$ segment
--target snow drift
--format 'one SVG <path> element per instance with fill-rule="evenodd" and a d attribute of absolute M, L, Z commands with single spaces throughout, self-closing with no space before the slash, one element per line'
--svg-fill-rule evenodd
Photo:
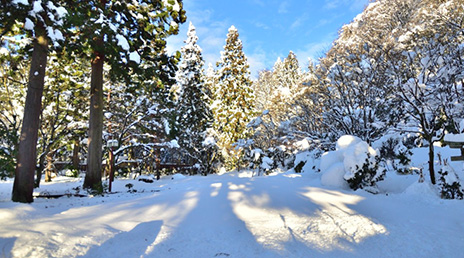
<path fill-rule="evenodd" d="M 322 185 L 339 187 L 345 189 L 351 189 L 347 181 L 351 180 L 358 176 L 361 176 L 360 171 L 363 167 L 367 165 L 367 168 L 375 170 L 374 174 L 372 177 L 373 182 L 380 178 L 383 172 L 382 168 L 378 169 L 374 168 L 377 164 L 376 159 L 379 153 L 359 138 L 355 136 L 346 135 L 341 137 L 340 137 L 336 144 L 336 150 L 324 153 L 322 157 L 320 167 L 322 173 L 321 180 Z"/>

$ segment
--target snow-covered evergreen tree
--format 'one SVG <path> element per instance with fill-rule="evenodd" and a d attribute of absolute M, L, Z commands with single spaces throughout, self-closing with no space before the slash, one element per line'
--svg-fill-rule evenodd
<path fill-rule="evenodd" d="M 229 29 L 223 53 L 221 51 L 221 60 L 218 62 L 217 81 L 216 91 L 214 95 L 215 99 L 213 106 L 214 122 L 214 127 L 220 136 L 219 145 L 225 150 L 226 162 L 230 165 L 234 167 L 238 157 L 236 151 L 232 145 L 239 140 L 248 137 L 250 132 L 247 126 L 255 114 L 255 99 L 251 84 L 249 67 L 239 35 L 238 30 L 233 26 Z"/>
<path fill-rule="evenodd" d="M 178 144 L 186 151 L 188 156 L 196 163 L 204 167 L 208 161 L 204 159 L 202 152 L 206 135 L 206 129 L 211 127 L 212 119 L 212 115 L 208 102 L 210 98 L 208 95 L 209 91 L 206 85 L 205 77 L 203 68 L 204 64 L 201 48 L 197 44 L 198 38 L 196 34 L 196 30 L 192 23 L 190 23 L 187 35 L 186 45 L 181 50 L 182 59 L 177 74 L 177 82 L 179 93 L 177 104 L 177 109 L 178 115 L 176 121 Z"/>
<path fill-rule="evenodd" d="M 303 75 L 296 56 L 291 50 L 287 57 L 282 61 L 278 59 L 275 64 L 272 76 L 273 80 L 273 84 L 272 104 L 269 106 L 270 114 L 276 122 L 282 122 L 288 120 L 290 117 L 289 111 L 292 104 L 299 85 L 302 83 Z"/>
<path fill-rule="evenodd" d="M 15 169 L 19 138 L 22 121 L 22 114 L 23 110 L 19 108 L 24 106 L 25 95 L 27 83 L 27 77 L 23 76 L 28 73 L 29 62 L 23 58 L 23 53 L 18 53 L 23 49 L 16 46 L 24 44 L 29 39 L 21 39 L 17 37 L 8 37 L 8 40 L 4 40 L 3 45 L 0 49 L 0 92 L 3 92 L 0 95 L 0 179 L 7 177 L 13 177 Z"/>
<path fill-rule="evenodd" d="M 264 70 L 259 72 L 259 74 L 258 79 L 253 82 L 253 89 L 255 93 L 256 101 L 256 109 L 261 112 L 265 110 L 268 110 L 271 105 L 272 101 L 273 85 L 273 72 L 270 70 Z"/>
<path fill-rule="evenodd" d="M 50 55 L 50 65 L 48 66 L 43 95 L 41 119 L 39 131 L 38 152 L 38 167 L 36 171 L 36 181 L 35 186 L 39 187 L 43 172 L 45 171 L 45 181 L 47 182 L 51 180 L 50 176 L 52 167 L 51 163 L 58 159 L 61 161 L 68 161 L 69 155 L 63 154 L 72 151 L 76 142 L 80 142 L 85 135 L 87 127 L 86 121 L 88 118 L 88 113 L 86 108 L 89 80 L 87 75 L 89 72 L 88 66 L 80 60 L 76 60 L 59 52 L 52 52 Z M 73 169 L 77 169 L 76 163 Z"/>

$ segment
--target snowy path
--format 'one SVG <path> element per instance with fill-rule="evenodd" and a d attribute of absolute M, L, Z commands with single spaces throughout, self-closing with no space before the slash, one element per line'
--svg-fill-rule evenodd
<path fill-rule="evenodd" d="M 244 178 L 232 175 L 202 177 L 198 176 L 173 180 L 165 179 L 153 184 L 131 181 L 139 191 L 145 188 L 146 192 L 133 194 L 123 193 L 104 197 L 82 198 L 38 199 L 31 205 L 13 203 L 7 200 L 11 183 L 0 183 L 0 257 L 330 257 L 464 257 L 464 206 L 462 201 L 447 201 L 418 195 L 423 186 L 417 186 L 413 194 L 372 195 L 364 192 L 347 192 L 321 186 L 317 175 L 297 175 L 293 174 L 254 178 Z M 81 184 L 76 182 L 71 184 L 56 183 L 42 188 L 58 189 Z M 116 181 L 115 190 L 124 191 L 127 181 Z M 161 192 L 148 192 L 157 188 Z"/>

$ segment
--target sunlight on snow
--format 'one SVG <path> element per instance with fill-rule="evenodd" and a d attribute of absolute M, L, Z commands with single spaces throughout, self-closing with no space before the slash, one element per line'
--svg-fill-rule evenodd
<path fill-rule="evenodd" d="M 154 246 L 170 236 L 171 232 L 182 222 L 187 214 L 196 206 L 198 199 L 198 192 L 188 192 L 176 202 L 169 201 L 150 205 L 153 201 L 151 196 L 140 198 L 136 201 L 132 200 L 118 205 L 107 203 L 81 207 L 75 207 L 66 209 L 54 214 L 38 216 L 33 205 L 20 205 L 13 210 L 0 209 L 0 232 L 0 238 L 17 238 L 11 251 L 14 257 L 48 257 L 52 254 L 57 257 L 66 257 L 70 254 L 77 256 L 86 255 L 93 247 L 100 246 L 112 239 L 117 239 L 119 235 L 131 231 L 142 223 L 148 222 L 161 221 L 162 225 L 158 235 L 152 244 L 147 247 L 145 254 L 152 253 Z M 28 219 L 31 223 L 22 223 Z"/>
<path fill-rule="evenodd" d="M 287 208 L 281 209 L 275 209 L 271 204 L 270 196 L 265 194 L 248 197 L 241 191 L 230 191 L 228 198 L 232 204 L 234 213 L 245 222 L 248 229 L 255 237 L 257 242 L 268 248 L 284 253 L 287 243 L 294 242 L 300 242 L 310 247 L 324 252 L 336 250 L 352 251 L 349 244 L 357 244 L 369 237 L 381 234 L 387 234 L 387 230 L 383 225 L 375 223 L 368 218 L 350 209 L 347 205 L 355 205 L 362 200 L 362 197 L 344 194 L 336 191 L 329 191 L 317 188 L 309 188 L 301 195 L 307 198 L 313 203 L 321 206 L 308 213 L 301 213 Z M 244 189 L 240 186 L 231 185 L 229 189 Z"/>
<path fill-rule="evenodd" d="M 321 206 L 321 210 L 317 211 L 317 216 L 308 227 L 317 239 L 321 240 L 325 239 L 334 242 L 338 242 L 340 238 L 352 243 L 360 243 L 366 238 L 380 234 L 387 234 L 387 230 L 383 225 L 379 224 L 349 208 L 347 205 L 355 205 L 364 199 L 360 196 L 344 194 L 337 191 L 324 190 L 319 188 L 312 188 L 308 187 L 306 193 L 301 194 L 307 197 L 313 202 Z M 322 247 L 327 248 L 331 246 L 323 246 L 324 242 L 318 241 L 318 244 L 322 244 Z"/>
<path fill-rule="evenodd" d="M 238 185 L 230 183 L 229 184 L 229 189 L 232 190 L 244 190 L 246 187 L 246 185 L 242 184 Z"/>
<path fill-rule="evenodd" d="M 211 184 L 211 187 L 214 188 L 210 195 L 212 197 L 216 197 L 219 193 L 220 188 L 221 190 L 222 184 L 223 183 L 215 183 Z"/>

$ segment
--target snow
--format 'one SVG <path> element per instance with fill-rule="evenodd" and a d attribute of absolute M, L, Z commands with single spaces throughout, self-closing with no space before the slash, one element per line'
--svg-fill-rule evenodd
<path fill-rule="evenodd" d="M 210 137 L 206 137 L 202 144 L 204 146 L 212 146 L 216 145 L 216 142 L 214 138 L 209 136 Z"/>
<path fill-rule="evenodd" d="M 177 141 L 178 140 L 172 140 L 168 143 L 168 147 L 171 148 L 180 148 L 180 146 Z"/>
<path fill-rule="evenodd" d="M 175 174 L 173 175 L 172 175 L 171 179 L 173 180 L 177 180 L 186 178 L 187 177 L 181 174 Z"/>
<path fill-rule="evenodd" d="M 464 134 L 446 134 L 444 137 L 444 141 L 453 142 L 464 142 Z"/>
<path fill-rule="evenodd" d="M 116 38 L 118 42 L 117 44 L 124 50 L 127 51 L 129 51 L 130 47 L 128 42 L 126 38 L 123 36 L 119 34 L 115 36 L 117 37 Z"/>
<path fill-rule="evenodd" d="M 335 186 L 347 189 L 348 186 L 345 180 L 348 180 L 354 177 L 357 169 L 362 167 L 366 160 L 373 161 L 378 152 L 375 150 L 359 138 L 355 136 L 346 135 L 341 137 L 336 144 L 336 150 L 323 154 L 320 167 L 322 173 L 323 173 L 321 178 L 322 184 L 329 186 Z"/>
<path fill-rule="evenodd" d="M 271 158 L 267 157 L 263 157 L 262 162 L 262 164 L 260 166 L 261 168 L 266 170 L 267 169 L 271 169 L 274 162 Z"/>
<path fill-rule="evenodd" d="M 55 29 L 54 29 L 51 27 L 47 27 L 47 34 L 50 39 L 54 42 L 56 42 L 58 40 L 64 40 L 64 38 L 62 34 L 59 30 Z"/>
<path fill-rule="evenodd" d="M 434 199 L 438 198 L 437 194 L 434 192 L 433 187 L 430 183 L 426 182 L 423 183 L 415 182 L 409 186 L 404 192 L 405 193 L 411 196 L 421 197 L 423 198 L 424 197 Z"/>
<path fill-rule="evenodd" d="M 52 3 L 54 2 L 49 1 L 47 5 L 50 10 L 55 10 L 59 20 L 60 19 L 61 19 L 67 15 L 68 13 L 66 9 L 67 8 L 61 7 L 57 7 Z"/>
<path fill-rule="evenodd" d="M 34 28 L 34 23 L 28 18 L 27 17 L 24 25 L 24 29 L 29 30 L 33 30 Z"/>
<path fill-rule="evenodd" d="M 431 185 L 417 183 L 417 174 L 412 183 L 403 191 L 398 193 L 373 195 L 362 191 L 347 191 L 321 185 L 319 175 L 315 173 L 282 173 L 264 177 L 250 177 L 249 170 L 242 173 L 233 172 L 222 175 L 196 176 L 186 176 L 179 174 L 164 177 L 152 183 L 126 179 L 116 179 L 113 185 L 114 193 L 102 196 L 66 197 L 55 199 L 36 198 L 33 204 L 21 204 L 10 202 L 12 180 L 0 182 L 0 249 L 4 257 L 228 257 L 462 257 L 464 230 L 462 201 L 451 201 L 439 199 Z M 73 188 L 83 185 L 83 178 L 56 177 L 51 183 L 42 182 L 41 188 L 35 190 L 35 194 L 77 193 Z M 395 185 L 396 181 L 386 180 L 385 184 Z M 127 184 L 132 184 L 132 193 L 128 192 Z"/>
<path fill-rule="evenodd" d="M 308 150 L 310 147 L 311 146 L 308 140 L 307 139 L 303 139 L 303 140 L 298 141 L 293 144 L 300 150 Z"/>
<path fill-rule="evenodd" d="M 21 4 L 26 6 L 29 5 L 28 0 L 12 0 L 12 3 L 16 5 L 17 5 Z"/>
<path fill-rule="evenodd" d="M 9 54 L 9 50 L 8 49 L 4 47 L 0 47 L 0 55 L 1 55 L 5 56 Z"/>
<path fill-rule="evenodd" d="M 141 57 L 140 56 L 137 52 L 131 52 L 129 56 L 129 60 L 133 61 L 139 64 L 140 62 Z"/>
<path fill-rule="evenodd" d="M 177 1 L 178 0 L 173 0 L 174 4 L 170 4 L 168 0 L 163 0 L 165 6 L 171 6 L 173 11 L 178 12 L 180 11 L 180 7 Z"/>

